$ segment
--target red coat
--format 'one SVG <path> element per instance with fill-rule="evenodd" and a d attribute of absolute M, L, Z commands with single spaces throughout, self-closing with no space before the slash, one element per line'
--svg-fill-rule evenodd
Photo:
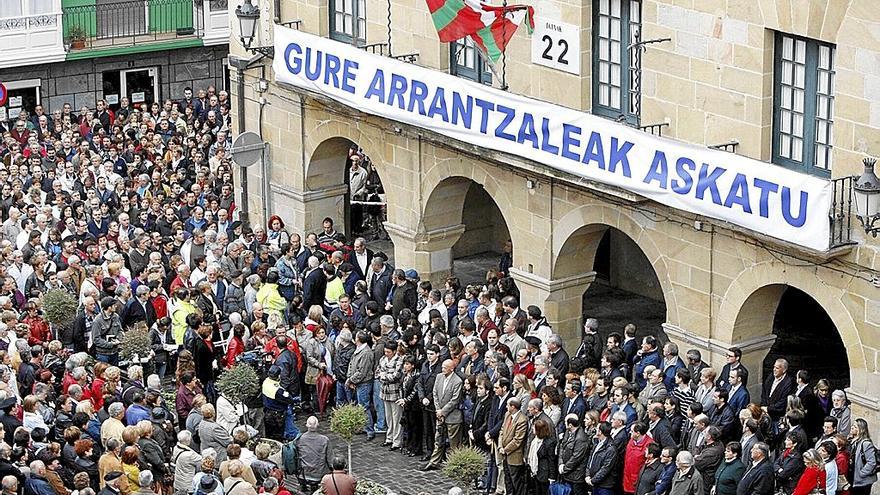
<path fill-rule="evenodd" d="M 21 321 L 26 324 L 27 324 L 30 329 L 28 340 L 28 345 L 40 345 L 44 343 L 48 343 L 52 338 L 48 323 L 45 320 L 38 316 L 33 317 L 27 316 Z"/>
<path fill-rule="evenodd" d="M 287 348 L 292 352 L 293 352 L 297 359 L 297 364 L 298 372 L 303 372 L 303 359 L 296 339 L 288 337 L 288 343 Z M 272 353 L 274 359 L 277 359 L 281 352 L 274 337 L 264 346 L 264 352 Z"/>
<path fill-rule="evenodd" d="M 533 379 L 535 374 L 535 365 L 531 362 L 528 361 L 524 364 L 515 364 L 512 371 L 512 375 L 523 374 L 529 379 Z"/>
<path fill-rule="evenodd" d="M 651 437 L 644 434 L 638 442 L 631 438 L 628 442 L 625 451 L 623 477 L 622 485 L 624 493 L 635 493 L 640 471 L 646 461 L 645 456 L 645 452 L 647 448 L 653 441 Z"/>
<path fill-rule="evenodd" d="M 235 363 L 235 358 L 240 354 L 244 352 L 244 344 L 241 338 L 237 337 L 232 337 L 229 342 L 224 360 L 225 365 L 227 368 L 232 367 Z"/>
<path fill-rule="evenodd" d="M 808 495 L 810 492 L 818 487 L 824 491 L 826 484 L 826 474 L 825 470 L 814 467 L 807 467 L 801 476 L 792 495 Z"/>

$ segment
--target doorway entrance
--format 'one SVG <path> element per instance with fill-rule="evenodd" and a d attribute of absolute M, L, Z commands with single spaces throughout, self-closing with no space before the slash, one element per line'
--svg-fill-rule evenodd
<path fill-rule="evenodd" d="M 121 94 L 127 96 L 132 104 L 139 104 L 145 102 L 149 104 L 157 100 L 158 94 L 158 68 L 147 68 L 145 69 L 133 69 L 120 71 L 120 86 Z"/>

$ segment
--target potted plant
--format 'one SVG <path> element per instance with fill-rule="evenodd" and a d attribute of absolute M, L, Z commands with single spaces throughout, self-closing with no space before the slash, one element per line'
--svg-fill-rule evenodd
<path fill-rule="evenodd" d="M 349 473 L 353 472 L 351 457 L 351 444 L 354 434 L 364 429 L 366 425 L 367 417 L 366 411 L 363 406 L 355 404 L 348 404 L 334 408 L 331 414 L 330 430 L 340 436 L 347 444 L 348 450 L 348 459 Z"/>
<path fill-rule="evenodd" d="M 69 329 L 76 317 L 78 304 L 76 299 L 73 295 L 62 289 L 54 289 L 49 291 L 43 296 L 42 303 L 43 314 L 54 330 L 53 334 L 58 335 L 61 328 Z"/>
<path fill-rule="evenodd" d="M 83 49 L 85 46 L 85 41 L 87 37 L 87 32 L 84 27 L 78 24 L 75 24 L 70 27 L 68 31 L 68 36 L 70 40 L 70 45 L 72 49 Z"/>
<path fill-rule="evenodd" d="M 149 361 L 152 349 L 151 344 L 152 344 L 148 329 L 145 323 L 139 322 L 121 334 L 120 341 L 120 356 L 124 359 L 128 360 L 131 364 L 140 364 Z"/>
<path fill-rule="evenodd" d="M 448 457 L 446 464 L 443 468 L 443 473 L 447 476 L 455 481 L 466 493 L 470 493 L 470 489 L 473 485 L 473 481 L 479 476 L 483 474 L 486 463 L 486 459 L 480 451 L 473 447 L 464 446 L 451 451 Z"/>
<path fill-rule="evenodd" d="M 260 391 L 260 380 L 255 369 L 247 364 L 238 364 L 222 372 L 219 376 L 216 383 L 217 389 L 237 408 Z M 245 409 L 241 406 L 241 413 Z"/>

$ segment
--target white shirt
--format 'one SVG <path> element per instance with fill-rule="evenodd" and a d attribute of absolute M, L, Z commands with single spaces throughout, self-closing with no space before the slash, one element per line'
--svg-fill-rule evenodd
<path fill-rule="evenodd" d="M 367 254 L 368 254 L 366 250 L 361 254 L 355 252 L 356 258 L 357 263 L 360 269 L 362 274 L 367 274 L 369 265 L 368 263 Z"/>

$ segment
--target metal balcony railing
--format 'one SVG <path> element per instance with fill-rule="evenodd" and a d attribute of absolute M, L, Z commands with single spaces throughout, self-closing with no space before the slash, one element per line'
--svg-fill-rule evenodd
<path fill-rule="evenodd" d="M 663 128 L 668 126 L 669 124 L 665 122 L 661 123 L 651 124 L 639 126 L 638 129 L 650 134 L 662 137 Z"/>
<path fill-rule="evenodd" d="M 850 176 L 832 179 L 832 191 L 833 193 L 831 211 L 829 212 L 830 222 L 830 247 L 834 248 L 852 243 L 851 236 L 852 209 L 853 187 L 855 178 Z"/>
<path fill-rule="evenodd" d="M 64 37 L 72 49 L 109 47 L 110 46 L 131 45 L 144 42 L 159 41 L 196 37 L 202 34 L 204 27 L 204 2 L 200 0 L 117 0 L 112 2 L 63 8 Z"/>

